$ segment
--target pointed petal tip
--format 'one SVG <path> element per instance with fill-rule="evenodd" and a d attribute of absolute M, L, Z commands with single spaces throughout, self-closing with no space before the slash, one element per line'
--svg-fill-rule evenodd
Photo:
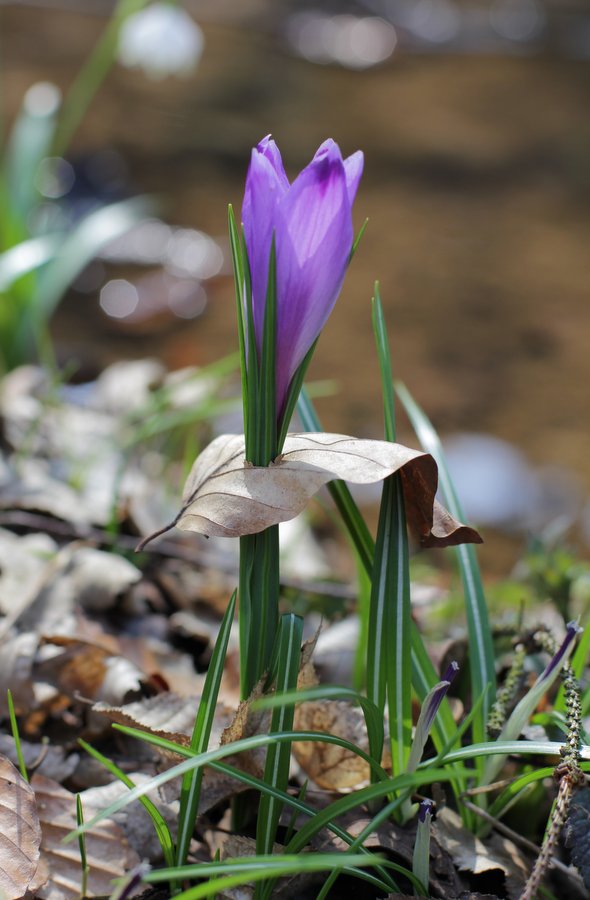
<path fill-rule="evenodd" d="M 354 153 L 343 161 L 346 177 L 347 188 L 351 207 L 354 201 L 363 171 L 364 165 L 364 156 L 363 152 L 359 150 Z"/>

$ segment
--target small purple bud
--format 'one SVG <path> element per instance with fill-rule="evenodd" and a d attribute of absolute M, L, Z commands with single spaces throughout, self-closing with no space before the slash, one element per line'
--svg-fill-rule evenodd
<path fill-rule="evenodd" d="M 451 683 L 460 668 L 454 660 L 449 666 L 445 674 L 445 679 L 437 683 L 427 695 L 423 702 L 416 727 L 407 765 L 407 772 L 415 771 L 422 757 L 423 751 L 440 705 L 447 693 Z"/>
<path fill-rule="evenodd" d="M 432 809 L 434 806 L 434 802 L 430 799 L 426 798 L 421 801 L 419 806 L 418 815 L 420 823 L 424 824 L 427 820 L 427 816 L 432 816 Z"/>
<path fill-rule="evenodd" d="M 453 681 L 457 675 L 460 669 L 459 664 L 453 660 L 447 667 L 443 676 L 442 681 L 447 681 L 450 685 Z"/>
<path fill-rule="evenodd" d="M 552 675 L 556 668 L 560 669 L 564 658 L 569 651 L 573 640 L 583 631 L 574 620 L 567 624 L 566 634 L 562 643 L 558 650 L 549 663 L 539 678 L 539 683 L 541 683 Z"/>

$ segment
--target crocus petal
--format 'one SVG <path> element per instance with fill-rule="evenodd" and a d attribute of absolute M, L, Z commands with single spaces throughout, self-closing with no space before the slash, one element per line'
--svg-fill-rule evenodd
<path fill-rule="evenodd" d="M 259 349 L 261 345 L 271 243 L 276 224 L 278 203 L 289 189 L 289 183 L 284 171 L 279 151 L 274 141 L 266 137 L 252 152 L 251 162 L 248 173 L 242 210 L 242 217 L 251 275 L 255 332 Z"/>
<path fill-rule="evenodd" d="M 328 319 L 342 285 L 353 240 L 351 209 L 344 166 L 339 149 L 333 141 L 327 141 L 321 147 L 308 167 L 303 170 L 278 205 L 276 227 L 278 304 L 277 319 L 277 408 L 281 410 L 292 377 Z"/>
<path fill-rule="evenodd" d="M 344 163 L 349 200 L 351 207 L 354 201 L 363 170 L 364 158 L 362 151 L 357 151 L 346 159 Z"/>
<path fill-rule="evenodd" d="M 264 156 L 271 164 L 284 191 L 289 188 L 289 181 L 285 172 L 280 151 L 274 140 L 268 134 L 258 145 L 256 150 Z"/>

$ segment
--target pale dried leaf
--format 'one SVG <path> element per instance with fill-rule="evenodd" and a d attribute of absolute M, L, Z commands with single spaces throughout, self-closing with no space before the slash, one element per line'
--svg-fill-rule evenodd
<path fill-rule="evenodd" d="M 37 895 L 42 900 L 76 900 L 80 897 L 81 871 L 79 848 L 77 842 L 63 844 L 63 838 L 76 827 L 76 803 L 75 796 L 50 779 L 35 774 L 31 783 L 36 795 L 38 812 L 42 830 L 41 852 L 50 872 L 50 880 Z M 86 848 L 89 868 L 87 897 L 110 895 L 113 881 L 139 862 L 138 856 L 129 846 L 122 829 L 111 820 L 103 820 L 86 832 Z M 97 809 L 85 804 L 81 794 L 85 819 L 90 819 Z"/>
<path fill-rule="evenodd" d="M 76 612 L 80 607 L 95 612 L 107 610 L 113 606 L 119 597 L 123 597 L 142 577 L 139 569 L 126 560 L 114 554 L 78 544 L 71 544 L 63 549 L 46 569 L 43 583 L 27 609 L 23 610 L 18 620 L 19 627 L 45 633 L 76 634 Z"/>
<path fill-rule="evenodd" d="M 171 692 L 167 692 L 119 707 L 114 707 L 102 702 L 94 704 L 93 710 L 106 716 L 112 721 L 124 725 L 145 730 L 152 734 L 163 737 L 185 747 L 189 745 L 199 704 L 199 697 L 181 697 Z M 219 744 L 223 729 L 227 726 L 232 714 L 223 704 L 217 704 L 209 745 L 213 747 Z"/>
<path fill-rule="evenodd" d="M 43 581 L 43 576 L 49 560 L 57 551 L 57 545 L 48 535 L 40 533 L 25 535 L 17 535 L 0 528 L 0 613 L 14 617 L 20 610 L 25 608 L 38 591 Z"/>
<path fill-rule="evenodd" d="M 0 895 L 6 900 L 17 900 L 26 893 L 36 873 L 40 854 L 41 830 L 35 802 L 35 793 L 8 759 L 0 757 Z"/>
<path fill-rule="evenodd" d="M 118 361 L 105 368 L 94 383 L 91 398 L 92 407 L 120 417 L 140 408 L 148 403 L 154 388 L 160 387 L 166 374 L 165 366 L 157 359 L 147 358 L 138 360 Z"/>
<path fill-rule="evenodd" d="M 435 500 L 438 479 L 436 463 L 430 455 L 391 442 L 362 440 L 339 434 L 311 433 L 287 435 L 282 455 L 268 467 L 250 466 L 244 459 L 244 438 L 240 435 L 224 435 L 215 439 L 198 457 L 188 478 L 183 495 L 183 507 L 175 522 L 179 528 L 204 534 L 231 537 L 258 532 L 272 525 L 292 519 L 302 511 L 311 497 L 329 480 L 340 479 L 361 484 L 378 482 L 399 470 L 402 477 L 408 522 L 424 545 L 444 545 L 481 541 L 477 532 L 457 522 Z"/>
<path fill-rule="evenodd" d="M 34 696 L 32 680 L 32 670 L 38 645 L 38 636 L 30 631 L 15 635 L 11 633 L 0 641 L 0 684 L 11 689 L 16 710 L 19 714 L 30 711 L 34 705 Z M 2 690 L 0 694 L 0 715 L 7 715 L 8 709 L 6 691 Z"/>

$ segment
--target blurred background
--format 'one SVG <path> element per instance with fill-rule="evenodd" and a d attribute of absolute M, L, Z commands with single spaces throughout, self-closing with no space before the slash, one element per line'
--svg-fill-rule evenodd
<path fill-rule="evenodd" d="M 334 137 L 345 156 L 360 148 L 365 152 L 365 172 L 355 207 L 356 228 L 368 217 L 368 226 L 310 370 L 310 378 L 334 380 L 335 392 L 317 403 L 325 429 L 378 438 L 382 433 L 380 397 L 370 318 L 373 283 L 378 278 L 390 331 L 394 368 L 444 436 L 469 516 L 483 526 L 510 534 L 573 526 L 578 541 L 590 543 L 590 456 L 588 438 L 590 363 L 589 245 L 590 231 L 590 6 L 582 0 L 334 0 L 313 3 L 282 0 L 191 0 L 172 4 L 99 0 L 0 2 L 1 93 L 4 140 L 24 106 L 42 116 L 59 101 L 49 82 L 67 99 L 83 73 L 96 86 L 82 115 L 59 135 L 35 177 L 43 202 L 34 215 L 59 215 L 72 222 L 107 203 L 146 193 L 156 199 L 154 211 L 124 236 L 106 244 L 77 277 L 56 310 L 51 326 L 60 362 L 75 362 L 77 378 L 89 378 L 113 360 L 156 355 L 172 367 L 208 363 L 236 349 L 234 300 L 226 233 L 227 203 L 239 209 L 251 146 L 272 131 L 291 177 L 305 166 L 326 136 Z M 401 422 L 400 440 L 415 444 L 408 425 Z M 113 14 L 120 17 L 114 41 Z"/>

